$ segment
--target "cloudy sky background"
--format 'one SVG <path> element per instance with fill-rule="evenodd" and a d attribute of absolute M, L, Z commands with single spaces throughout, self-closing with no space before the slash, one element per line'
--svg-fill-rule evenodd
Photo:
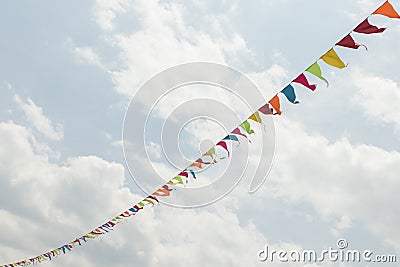
<path fill-rule="evenodd" d="M 139 200 L 142 194 L 130 177 L 125 165 L 121 146 L 122 122 L 129 101 L 139 86 L 154 74 L 176 64 L 194 61 L 209 61 L 227 64 L 248 75 L 266 96 L 270 97 L 301 72 L 375 9 L 382 1 L 238 1 L 117 1 L 48 1 L 43 0 L 22 4 L 3 0 L 0 5 L 1 18 L 0 113 L 0 265 L 32 257 L 68 242 L 99 225 Z M 375 16 L 370 22 L 390 28 L 381 35 L 356 37 L 357 41 L 367 44 L 370 51 L 337 49 L 344 61 L 350 63 L 348 69 L 338 70 L 327 67 L 323 69 L 331 85 L 328 89 L 321 82 L 316 93 L 297 89 L 300 105 L 283 104 L 284 115 L 275 119 L 276 135 L 276 150 L 275 161 L 268 180 L 256 194 L 247 195 L 248 184 L 246 180 L 222 201 L 201 209 L 185 210 L 162 206 L 147 210 L 118 227 L 116 231 L 42 266 L 70 266 L 75 263 L 84 266 L 258 266 L 257 253 L 266 243 L 275 248 L 322 249 L 335 245 L 338 237 L 345 237 L 353 249 L 369 249 L 379 254 L 400 254 L 399 214 L 400 162 L 400 94 L 398 69 L 400 21 Z"/>

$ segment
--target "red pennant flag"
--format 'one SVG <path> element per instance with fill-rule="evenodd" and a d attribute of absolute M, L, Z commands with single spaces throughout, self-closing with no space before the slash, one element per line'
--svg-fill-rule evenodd
<path fill-rule="evenodd" d="M 354 32 L 366 34 L 381 33 L 387 29 L 385 28 L 379 28 L 370 24 L 367 17 L 362 23 L 361 23 L 353 30 Z"/>
<path fill-rule="evenodd" d="M 183 176 L 187 178 L 188 178 L 188 173 L 186 172 L 182 172 L 177 175 L 182 176 Z"/>
<path fill-rule="evenodd" d="M 360 44 L 356 43 L 350 34 L 349 34 L 336 44 L 338 46 L 346 47 L 348 48 L 357 49 L 361 46 L 365 47 L 366 51 L 367 50 L 369 49 L 363 44 Z"/>
<path fill-rule="evenodd" d="M 310 89 L 313 91 L 315 91 L 317 86 L 314 84 L 309 84 L 309 83 L 305 75 L 304 74 L 300 74 L 295 80 L 292 81 L 300 84 L 301 84 Z"/>
<path fill-rule="evenodd" d="M 275 95 L 269 102 L 274 109 L 276 111 L 278 115 L 281 115 L 282 113 L 280 109 L 280 100 L 278 96 L 279 95 Z"/>
<path fill-rule="evenodd" d="M 222 141 L 221 141 L 217 143 L 216 146 L 220 146 L 224 148 L 227 152 L 228 154 L 228 158 L 230 154 L 230 153 L 227 146 L 226 142 Z"/>
<path fill-rule="evenodd" d="M 393 6 L 388 2 L 390 1 L 386 1 L 385 3 L 376 10 L 373 14 L 378 14 L 386 16 L 390 18 L 400 18 L 400 16 L 396 11 Z"/>

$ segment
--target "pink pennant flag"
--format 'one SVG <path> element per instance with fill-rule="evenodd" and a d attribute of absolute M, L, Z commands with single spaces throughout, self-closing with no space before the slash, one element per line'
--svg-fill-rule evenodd
<path fill-rule="evenodd" d="M 266 115 L 273 115 L 273 110 L 269 105 L 267 102 L 265 105 L 258 109 L 258 111 Z"/>
<path fill-rule="evenodd" d="M 221 141 L 217 143 L 216 146 L 220 146 L 224 148 L 227 152 L 228 154 L 228 158 L 230 154 L 230 153 L 227 146 L 226 142 L 222 141 Z"/>
<path fill-rule="evenodd" d="M 250 143 L 252 142 L 248 139 L 247 135 L 243 134 L 240 130 L 239 128 L 236 128 L 230 133 L 242 136 L 246 138 Z"/>
<path fill-rule="evenodd" d="M 248 137 L 244 134 L 242 133 L 241 132 L 239 128 L 237 128 L 233 130 L 232 133 L 238 135 L 242 136 L 246 138 Z"/>
<path fill-rule="evenodd" d="M 312 90 L 313 91 L 315 91 L 317 86 L 315 85 L 317 84 L 309 84 L 309 83 L 305 75 L 303 73 L 301 74 L 294 80 L 293 81 L 293 82 L 301 84 L 306 87 Z"/>

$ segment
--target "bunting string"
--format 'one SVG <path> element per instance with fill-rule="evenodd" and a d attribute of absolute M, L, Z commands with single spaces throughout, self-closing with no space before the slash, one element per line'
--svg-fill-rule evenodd
<path fill-rule="evenodd" d="M 59 247 L 35 257 L 13 263 L 2 265 L 0 267 L 30 266 L 50 260 L 71 251 L 77 247 L 82 245 L 90 240 L 95 239 L 108 233 L 123 221 L 136 215 L 141 210 L 149 206 L 152 207 L 160 203 L 159 198 L 167 197 L 171 195 L 174 191 L 179 189 L 178 185 L 186 185 L 192 179 L 197 179 L 195 171 L 203 168 L 204 165 L 212 165 L 230 156 L 228 142 L 240 144 L 240 138 L 244 138 L 251 143 L 250 136 L 255 133 L 253 127 L 254 123 L 258 124 L 262 124 L 262 115 L 281 115 L 281 100 L 278 94 L 283 94 L 288 101 L 293 104 L 298 104 L 293 83 L 299 84 L 313 91 L 317 89 L 317 84 L 310 84 L 305 74 L 306 72 L 311 74 L 323 81 L 329 86 L 328 80 L 323 76 L 321 68 L 318 62 L 320 60 L 324 61 L 327 65 L 337 68 L 342 69 L 347 66 L 335 50 L 335 46 L 357 49 L 361 46 L 368 48 L 363 44 L 357 44 L 351 35 L 354 32 L 365 34 L 375 34 L 384 32 L 387 28 L 380 28 L 369 23 L 369 17 L 373 15 L 380 15 L 395 19 L 400 19 L 399 14 L 387 0 L 376 10 L 358 25 L 351 32 L 338 42 L 302 73 L 282 90 L 275 94 L 271 99 L 214 146 L 176 176 L 142 200 L 100 226 L 89 232 Z"/>

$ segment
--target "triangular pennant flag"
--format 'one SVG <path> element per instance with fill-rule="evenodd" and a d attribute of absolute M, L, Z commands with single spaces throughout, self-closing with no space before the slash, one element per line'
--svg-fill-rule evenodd
<path fill-rule="evenodd" d="M 216 153 L 215 151 L 215 147 L 211 148 L 210 150 L 203 154 L 203 156 L 210 156 L 212 159 Z M 205 162 L 200 162 L 203 163 Z"/>
<path fill-rule="evenodd" d="M 248 138 L 248 136 L 242 133 L 238 127 L 236 128 L 230 133 L 238 135 L 245 137 L 251 144 L 251 142 Z"/>
<path fill-rule="evenodd" d="M 250 119 L 259 123 L 262 123 L 262 120 L 259 115 L 259 112 L 258 111 L 256 112 L 249 117 L 249 119 Z"/>
<path fill-rule="evenodd" d="M 293 81 L 293 82 L 301 84 L 306 87 L 312 90 L 313 91 L 315 91 L 317 86 L 314 84 L 309 84 L 309 83 L 305 75 L 303 73 L 301 74 L 294 80 Z"/>
<path fill-rule="evenodd" d="M 159 203 L 159 200 L 155 197 L 151 195 L 147 196 L 147 198 L 150 198 L 154 200 L 158 203 Z"/>
<path fill-rule="evenodd" d="M 275 95 L 269 102 L 274 109 L 277 113 L 277 114 L 281 115 L 282 113 L 280 109 L 280 101 L 278 95 Z"/>
<path fill-rule="evenodd" d="M 184 183 L 182 177 L 178 176 L 175 177 L 168 182 L 167 184 L 171 184 L 172 185 L 177 184 L 181 184 L 183 185 Z M 178 182 L 176 183 L 174 183 L 174 180 Z"/>
<path fill-rule="evenodd" d="M 329 86 L 329 84 L 327 80 L 328 79 L 326 79 L 322 76 L 322 72 L 320 67 L 316 61 L 315 63 L 310 66 L 306 71 L 314 75 L 319 78 L 325 82 L 326 82 L 327 86 Z"/>
<path fill-rule="evenodd" d="M 266 115 L 273 115 L 273 110 L 269 105 L 267 102 L 265 105 L 260 108 L 259 109 L 258 111 Z"/>
<path fill-rule="evenodd" d="M 365 47 L 366 51 L 367 50 L 369 49 L 363 44 L 360 44 L 356 43 L 350 34 L 349 34 L 345 37 L 335 45 L 349 48 L 356 49 L 357 49 L 361 46 Z"/>
<path fill-rule="evenodd" d="M 321 57 L 322 60 L 329 65 L 336 67 L 341 69 L 346 67 L 346 64 L 342 61 L 333 48 L 331 49 Z"/>
<path fill-rule="evenodd" d="M 216 146 L 220 146 L 224 148 L 227 152 L 228 154 L 228 158 L 230 155 L 230 153 L 228 149 L 227 145 L 225 141 L 221 141 L 217 143 Z"/>
<path fill-rule="evenodd" d="M 254 130 L 251 129 L 251 125 L 250 124 L 247 120 L 243 122 L 240 126 L 241 127 L 249 134 L 254 134 Z"/>
<path fill-rule="evenodd" d="M 190 170 L 190 172 L 192 175 L 195 180 L 196 178 L 196 176 L 194 171 L 192 170 Z"/>
<path fill-rule="evenodd" d="M 284 88 L 281 92 L 282 93 L 283 93 L 290 102 L 294 104 L 298 104 L 299 102 L 300 101 L 296 101 L 296 97 L 294 89 L 292 85 L 288 85 L 288 86 Z"/>
<path fill-rule="evenodd" d="M 400 18 L 400 16 L 396 10 L 394 8 L 389 2 L 390 1 L 386 1 L 385 3 L 376 10 L 373 14 L 378 14 L 386 16 L 390 18 Z"/>
<path fill-rule="evenodd" d="M 239 142 L 239 138 L 238 140 L 237 136 L 233 135 L 228 135 L 222 140 L 228 140 L 235 141 Z"/>
<path fill-rule="evenodd" d="M 201 159 L 203 158 L 200 158 L 195 161 L 196 162 L 203 164 L 211 164 L 211 162 L 205 162 Z M 213 152 L 215 155 L 215 149 L 210 152 Z"/>
<path fill-rule="evenodd" d="M 187 178 L 188 178 L 188 173 L 186 172 L 183 172 L 179 173 L 179 176 L 183 176 Z"/>
<path fill-rule="evenodd" d="M 143 200 L 143 202 L 147 202 L 153 206 L 156 204 L 151 200 L 147 198 Z"/>
<path fill-rule="evenodd" d="M 196 167 L 200 169 L 202 169 L 202 164 L 198 162 L 195 162 L 191 164 L 190 167 Z"/>
<path fill-rule="evenodd" d="M 171 195 L 170 194 L 170 191 L 172 191 L 172 189 L 169 189 L 167 185 L 167 188 L 163 188 L 165 187 L 159 189 L 153 193 L 153 195 L 162 197 L 167 196 Z"/>
<path fill-rule="evenodd" d="M 367 19 L 366 19 L 356 27 L 353 31 L 359 33 L 367 34 L 380 33 L 386 30 L 386 28 L 379 28 L 370 24 L 367 17 Z"/>

